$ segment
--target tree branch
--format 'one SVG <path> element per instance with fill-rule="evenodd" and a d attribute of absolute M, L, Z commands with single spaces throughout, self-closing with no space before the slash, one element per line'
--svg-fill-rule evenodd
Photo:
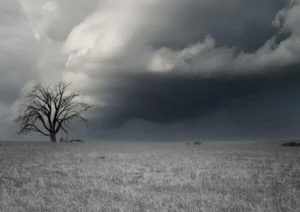
<path fill-rule="evenodd" d="M 50 136 L 50 134 L 48 134 L 39 129 L 38 127 L 33 124 L 27 124 L 23 126 L 20 131 L 19 134 L 24 133 L 26 133 L 30 131 L 35 131 L 40 133 L 44 135 L 45 136 Z"/>
<path fill-rule="evenodd" d="M 45 87 L 40 84 L 33 87 L 32 91 L 28 93 L 25 97 L 25 103 L 21 105 L 19 110 L 20 116 L 13 121 L 18 124 L 19 124 L 21 129 L 19 133 L 27 133 L 31 131 L 38 132 L 46 136 L 52 136 L 56 134 L 61 130 L 66 133 L 68 133 L 68 128 L 72 128 L 72 120 L 77 119 L 82 120 L 85 124 L 89 126 L 88 121 L 82 115 L 82 113 L 95 106 L 75 101 L 76 97 L 78 97 L 79 93 L 74 91 L 67 95 L 66 94 L 67 89 L 70 84 L 66 83 L 62 81 L 57 84 L 53 87 Z M 46 132 L 39 128 L 38 123 L 40 122 L 40 126 L 44 128 L 48 132 Z"/>

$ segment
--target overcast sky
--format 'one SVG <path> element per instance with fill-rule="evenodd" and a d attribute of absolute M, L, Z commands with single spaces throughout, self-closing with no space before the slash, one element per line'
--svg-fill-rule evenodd
<path fill-rule="evenodd" d="M 0 0 L 0 139 L 13 140 L 40 139 L 36 135 L 26 136 L 16 136 L 17 127 L 12 121 L 16 116 L 16 112 L 23 96 L 38 82 L 49 84 L 64 80 L 72 83 L 73 88 L 81 91 L 84 101 L 101 106 L 86 115 L 94 126 L 93 131 L 78 128 L 71 136 L 95 140 L 153 140 L 165 141 L 180 140 L 267 140 L 300 137 L 300 0 L 141 0 Z"/>

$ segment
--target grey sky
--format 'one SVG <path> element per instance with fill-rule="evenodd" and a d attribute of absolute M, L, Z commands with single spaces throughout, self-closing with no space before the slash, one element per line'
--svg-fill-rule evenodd
<path fill-rule="evenodd" d="M 237 139 L 246 140 L 299 136 L 299 127 L 300 116 L 298 111 L 300 90 L 300 0 L 225 0 L 163 0 L 92 0 L 88 1 L 76 0 L 0 0 L 0 132 L 4 139 L 29 139 L 38 137 L 19 137 L 15 134 L 17 127 L 12 122 L 22 97 L 35 82 L 52 83 L 62 80 L 72 81 L 72 86 L 83 93 L 83 101 L 101 106 L 87 115 L 95 127 L 93 132 L 78 130 L 76 135 L 93 139 L 146 140 L 165 140 L 196 139 L 219 140 Z"/>

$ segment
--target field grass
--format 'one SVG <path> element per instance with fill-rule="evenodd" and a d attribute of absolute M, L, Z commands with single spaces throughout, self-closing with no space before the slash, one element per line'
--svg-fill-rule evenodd
<path fill-rule="evenodd" d="M 279 143 L 259 143 L 243 142 L 239 143 L 221 142 L 209 142 L 196 146 L 183 143 L 117 143 L 93 142 L 62 144 L 5 142 L 0 147 L 0 212 L 37 211 L 51 211 L 55 212 L 66 211 L 74 212 L 107 211 L 141 212 L 146 211 L 186 211 L 195 212 L 199 211 L 262 212 L 300 212 L 300 148 L 286 147 L 280 147 Z"/>

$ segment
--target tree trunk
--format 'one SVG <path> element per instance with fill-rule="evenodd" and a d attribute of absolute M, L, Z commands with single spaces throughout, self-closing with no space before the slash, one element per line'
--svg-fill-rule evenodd
<path fill-rule="evenodd" d="M 56 134 L 55 133 L 51 133 L 50 136 L 51 142 L 58 142 L 56 138 Z"/>

